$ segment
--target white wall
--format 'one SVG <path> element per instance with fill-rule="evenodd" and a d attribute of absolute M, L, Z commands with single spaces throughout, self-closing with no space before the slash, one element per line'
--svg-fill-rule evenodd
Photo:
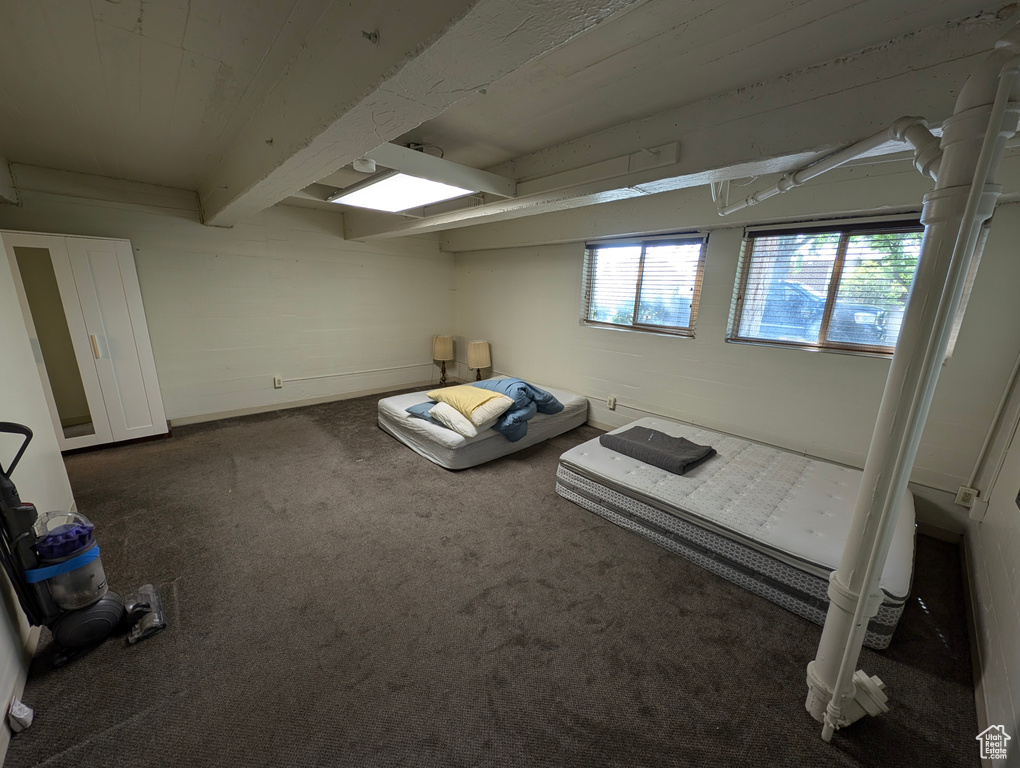
<path fill-rule="evenodd" d="M 70 510 L 73 499 L 54 431 L 14 284 L 8 260 L 0 256 L 0 357 L 4 366 L 0 381 L 0 420 L 25 424 L 34 431 L 34 438 L 12 477 L 23 500 L 33 502 L 42 510 Z M 27 668 L 25 650 L 28 628 L 5 577 L 0 577 L 6 610 L 0 611 L 0 708 L 5 713 L 11 697 L 23 687 Z M 0 436 L 0 462 L 7 468 L 20 442 L 20 438 Z M 0 730 L 0 761 L 11 737 L 4 717 L 4 726 Z"/>
<path fill-rule="evenodd" d="M 393 388 L 438 377 L 431 359 L 431 335 L 452 330 L 452 255 L 441 253 L 434 236 L 368 244 L 343 241 L 340 214 L 278 205 L 230 229 L 202 226 L 193 201 L 165 189 L 169 202 L 159 198 L 159 188 L 147 187 L 143 204 L 127 202 L 132 196 L 104 186 L 104 180 L 77 174 L 54 175 L 71 192 L 67 177 L 74 177 L 73 192 L 93 199 L 61 194 L 59 185 L 33 184 L 31 174 L 25 173 L 24 208 L 0 207 L 0 228 L 124 238 L 132 241 L 150 335 L 167 417 L 176 422 L 364 391 Z M 283 389 L 273 389 L 273 375 L 289 378 L 337 373 L 358 374 L 286 384 Z"/>
<path fill-rule="evenodd" d="M 575 242 L 457 253 L 457 332 L 462 337 L 490 339 L 494 369 L 581 392 L 593 399 L 592 419 L 603 424 L 620 425 L 642 415 L 624 406 L 611 413 L 603 404 L 611 393 L 623 404 L 859 467 L 864 463 L 888 369 L 889 359 L 727 343 L 725 337 L 743 228 L 740 219 L 723 229 L 703 188 L 528 219 L 514 230 L 508 222 L 492 226 L 494 244 L 575 238 Z M 999 207 L 955 353 L 944 368 L 914 470 L 913 481 L 952 492 L 968 478 L 1020 344 L 1020 303 L 1015 300 L 1015 286 L 1020 285 L 1020 263 L 1012 246 L 1020 237 L 1020 205 Z M 707 214 L 715 219 L 709 242 L 695 339 L 584 327 L 579 322 L 584 236 L 684 230 L 704 226 Z M 807 190 L 792 192 L 771 208 L 779 219 L 799 205 L 814 215 L 866 209 L 870 203 L 919 205 L 921 190 L 914 176 L 888 175 L 869 183 L 858 170 Z M 463 234 L 473 242 L 485 240 L 484 226 Z M 771 200 L 754 209 L 759 219 L 765 214 Z M 457 247 L 456 234 L 446 245 Z"/>
<path fill-rule="evenodd" d="M 981 522 L 971 521 L 967 537 L 967 549 L 978 641 L 976 650 L 981 662 L 980 690 L 983 694 L 988 724 L 1003 724 L 1013 739 L 1009 747 L 1015 764 L 1020 764 L 1020 732 L 1017 727 L 1020 710 L 1020 505 L 1020 431 L 1007 451 L 1001 471 L 988 499 L 988 507 Z"/>

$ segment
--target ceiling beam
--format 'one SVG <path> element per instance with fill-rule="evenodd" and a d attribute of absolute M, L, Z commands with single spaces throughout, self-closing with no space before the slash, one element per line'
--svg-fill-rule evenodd
<path fill-rule="evenodd" d="M 9 162 L 4 157 L 0 156 L 0 204 L 20 204 L 20 199 L 11 167 Z"/>
<path fill-rule="evenodd" d="M 107 177 L 15 163 L 12 168 L 17 180 L 18 188 L 23 195 L 31 193 L 109 202 L 151 208 L 160 208 L 187 212 L 197 218 L 199 211 L 197 194 L 193 191 Z"/>
<path fill-rule="evenodd" d="M 642 234 L 646 235 L 682 231 L 704 231 L 850 215 L 919 214 L 923 196 L 933 188 L 933 182 L 914 168 L 909 154 L 884 158 L 877 162 L 857 161 L 811 181 L 809 185 L 722 218 L 707 187 L 685 189 L 642 200 L 629 200 L 604 206 L 572 209 L 529 218 L 448 230 L 441 234 L 441 247 L 446 252 L 462 252 L 527 247 Z M 1009 191 L 1000 198 L 1000 204 L 1016 203 L 1020 198 L 1020 151 L 1020 147 L 1007 149 L 994 181 Z M 775 175 L 758 179 L 764 187 L 779 180 Z M 747 189 L 758 189 L 757 183 Z"/>
<path fill-rule="evenodd" d="M 482 89 L 531 60 L 559 46 L 616 13 L 646 0 L 562 0 L 552 3 L 529 0 L 441 0 L 416 4 L 412 14 L 401 4 L 376 0 L 363 0 L 364 12 L 352 22 L 348 2 L 333 6 L 200 189 L 205 223 L 225 227 L 268 207 L 448 109 L 459 100 Z M 364 49 L 357 70 L 349 68 L 352 49 Z"/>
<path fill-rule="evenodd" d="M 791 170 L 816 157 L 875 133 L 906 113 L 939 121 L 951 114 L 956 93 L 975 65 L 1013 23 L 1007 19 L 977 24 L 952 24 L 929 28 L 854 55 L 608 129 L 505 163 L 489 170 L 518 180 L 518 198 L 415 219 L 357 211 L 345 214 L 345 237 L 357 240 L 391 237 L 455 228 L 592 205 L 722 181 Z M 635 153 L 673 142 L 681 143 L 677 162 L 599 180 L 583 180 L 584 168 L 598 169 L 623 152 Z M 528 195 L 527 189 L 541 189 L 541 181 L 574 171 L 581 180 L 576 185 Z M 883 151 L 900 152 L 903 145 L 889 144 Z"/>
<path fill-rule="evenodd" d="M 412 149 L 391 143 L 385 143 L 369 152 L 364 156 L 373 160 L 383 167 L 399 171 L 403 173 L 480 192 L 485 192 L 505 197 L 514 197 L 517 191 L 514 180 L 484 171 L 462 165 Z"/>
<path fill-rule="evenodd" d="M 895 161 L 887 159 L 873 165 L 839 169 L 812 182 L 811 186 L 793 191 L 727 217 L 720 217 L 708 187 L 686 188 L 648 198 L 627 200 L 609 204 L 553 212 L 523 220 L 508 220 L 441 232 L 441 247 L 445 252 L 467 252 L 583 241 L 640 234 L 647 235 L 679 231 L 708 231 L 764 222 L 777 223 L 791 217 L 802 220 L 830 215 L 918 208 L 923 194 L 932 188 L 931 182 L 915 171 L 906 159 Z M 759 178 L 762 184 L 778 179 L 775 174 Z"/>

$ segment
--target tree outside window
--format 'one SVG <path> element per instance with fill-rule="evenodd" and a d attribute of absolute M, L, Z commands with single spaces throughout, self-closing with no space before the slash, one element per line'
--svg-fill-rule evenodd
<path fill-rule="evenodd" d="M 877 228 L 850 227 L 752 234 L 745 242 L 744 256 L 735 304 L 731 340 L 762 341 L 820 349 L 842 349 L 890 354 L 896 345 L 920 250 L 922 232 L 919 224 L 909 223 Z"/>

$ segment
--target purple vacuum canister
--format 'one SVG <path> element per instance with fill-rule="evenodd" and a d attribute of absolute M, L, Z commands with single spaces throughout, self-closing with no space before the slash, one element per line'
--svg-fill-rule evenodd
<path fill-rule="evenodd" d="M 92 546 L 94 542 L 93 532 L 94 527 L 91 523 L 74 522 L 61 525 L 36 541 L 35 547 L 40 557 L 47 560 L 56 560 L 72 556 Z"/>
<path fill-rule="evenodd" d="M 94 526 L 85 516 L 78 513 L 50 512 L 39 515 L 33 528 L 36 537 L 35 548 L 40 558 L 41 567 L 33 573 L 33 579 L 45 581 L 57 606 L 66 610 L 75 610 L 92 604 L 104 596 L 108 590 L 106 577 L 99 554 L 99 548 L 93 535 Z"/>

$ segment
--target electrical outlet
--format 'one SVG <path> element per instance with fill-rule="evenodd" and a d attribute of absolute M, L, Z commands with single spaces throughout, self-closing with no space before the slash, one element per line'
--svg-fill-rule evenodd
<path fill-rule="evenodd" d="M 278 389 L 283 388 L 283 380 L 282 376 L 274 376 L 273 382 L 274 388 Z"/>
<path fill-rule="evenodd" d="M 964 486 L 960 486 L 955 499 L 955 503 L 968 508 L 972 507 L 979 493 L 977 489 L 971 488 Z"/>
<path fill-rule="evenodd" d="M 610 395 L 607 400 L 607 405 L 610 410 L 615 410 L 617 405 L 617 397 L 614 395 Z"/>

